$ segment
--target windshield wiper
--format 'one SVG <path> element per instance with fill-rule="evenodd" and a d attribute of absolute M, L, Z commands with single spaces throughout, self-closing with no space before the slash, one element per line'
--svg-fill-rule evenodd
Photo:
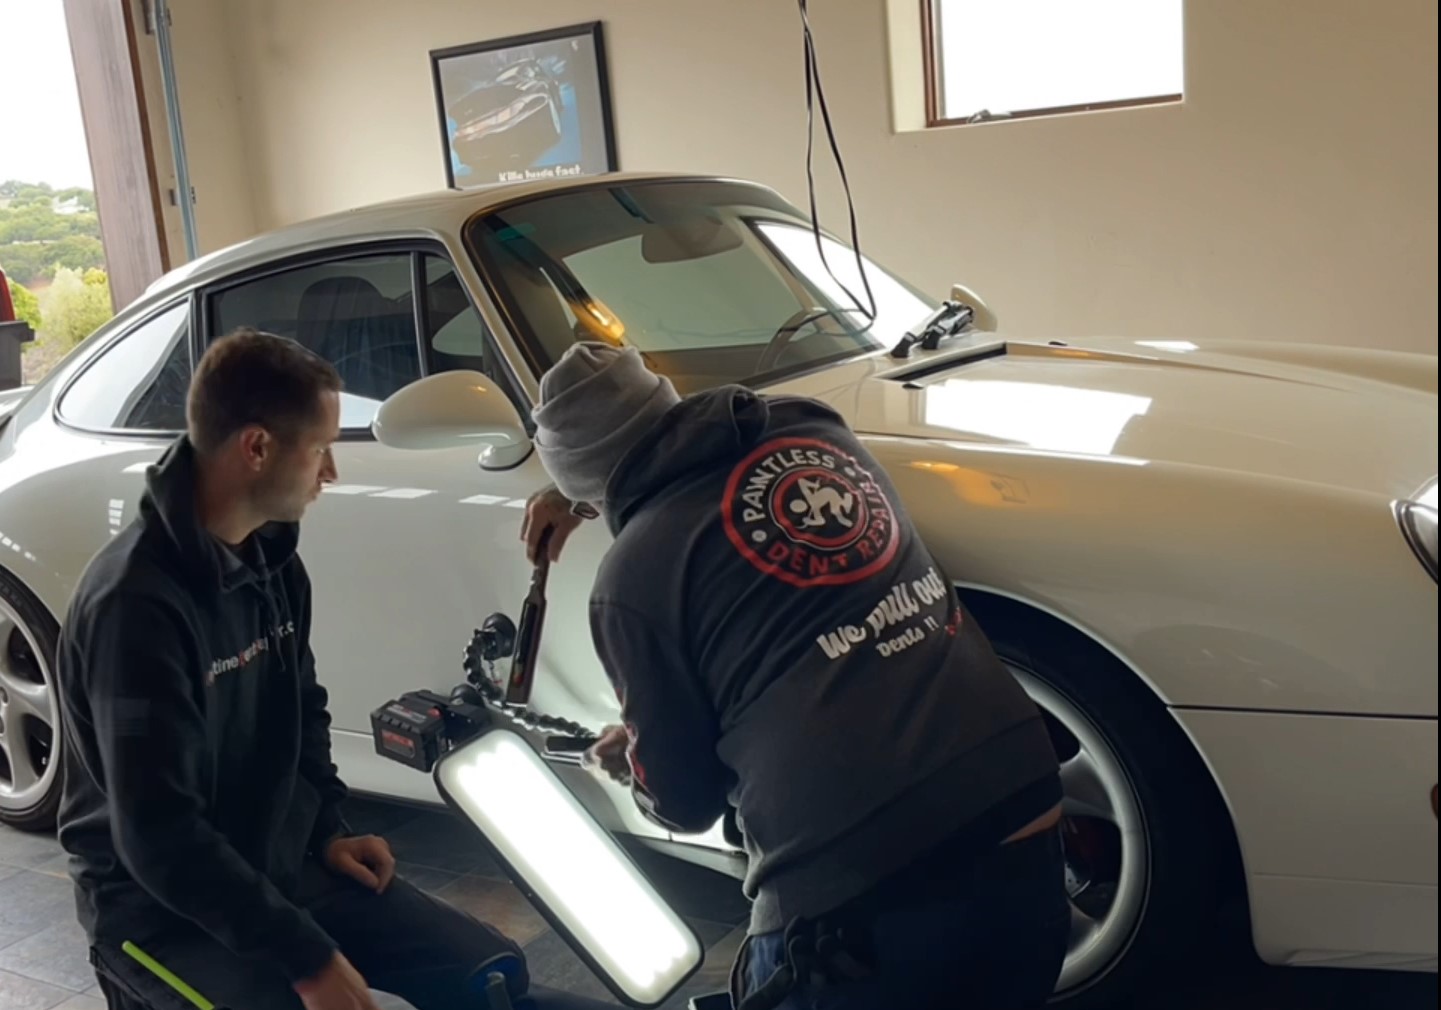
<path fill-rule="evenodd" d="M 894 358 L 903 359 L 908 358 L 912 347 L 919 343 L 923 350 L 936 350 L 943 339 L 959 335 L 975 321 L 975 311 L 973 307 L 957 300 L 947 300 L 912 329 L 905 334 L 889 354 Z"/>
<path fill-rule="evenodd" d="M 775 333 L 763 348 L 756 366 L 756 374 L 763 374 L 775 368 L 781 355 L 797 332 L 811 324 L 825 318 L 841 319 L 847 313 L 859 310 L 840 307 L 828 308 L 817 306 L 810 306 L 798 310 L 791 314 Z"/>

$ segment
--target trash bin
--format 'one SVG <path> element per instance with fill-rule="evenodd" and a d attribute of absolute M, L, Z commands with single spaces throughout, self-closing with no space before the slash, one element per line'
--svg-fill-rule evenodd
<path fill-rule="evenodd" d="M 0 321 L 0 390 L 13 389 L 23 384 L 22 375 L 22 355 L 23 345 L 32 341 L 35 333 L 25 321 Z"/>
<path fill-rule="evenodd" d="M 5 273 L 0 270 L 0 390 L 12 389 L 22 385 L 22 357 L 23 345 L 32 341 L 35 335 L 28 323 L 17 319 Z"/>

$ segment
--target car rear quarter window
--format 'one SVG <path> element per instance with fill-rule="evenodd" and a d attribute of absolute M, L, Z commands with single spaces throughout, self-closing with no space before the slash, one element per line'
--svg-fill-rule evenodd
<path fill-rule="evenodd" d="M 186 396 L 192 372 L 190 349 L 190 305 L 188 300 L 173 305 L 146 319 L 105 348 L 62 393 L 57 410 L 61 419 L 74 427 L 97 431 L 178 432 L 184 430 Z"/>

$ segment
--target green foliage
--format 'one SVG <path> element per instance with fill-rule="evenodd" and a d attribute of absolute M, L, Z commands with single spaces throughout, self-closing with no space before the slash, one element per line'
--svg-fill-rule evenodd
<path fill-rule="evenodd" d="M 76 188 L 56 191 L 47 184 L 32 184 L 11 180 L 0 184 L 0 235 L 0 268 L 20 283 L 33 284 L 50 279 L 58 266 L 80 271 L 106 266 L 92 191 Z M 73 213 L 60 213 L 55 208 L 72 202 L 84 209 Z"/>
<path fill-rule="evenodd" d="M 19 208 L 31 206 L 46 206 L 52 202 L 54 195 L 50 187 L 42 184 L 22 186 L 18 189 L 11 201 L 11 206 Z"/>
<path fill-rule="evenodd" d="M 36 284 L 50 280 L 54 274 L 55 266 L 51 259 L 54 250 L 47 244 L 37 243 L 20 243 L 0 247 L 0 268 L 9 276 L 23 281 L 28 284 Z"/>
<path fill-rule="evenodd" d="M 19 200 L 26 203 L 39 195 L 49 196 L 55 192 L 52 187 L 44 183 L 37 184 L 24 182 L 19 180 L 8 180 L 0 185 L 0 199 Z"/>
<path fill-rule="evenodd" d="M 49 206 L 40 203 L 21 205 L 17 203 L 0 212 L 0 245 L 16 242 L 53 241 L 65 237 L 70 233 L 69 222 L 59 215 L 55 214 Z"/>
<path fill-rule="evenodd" d="M 67 351 L 114 316 L 107 276 L 100 270 L 87 271 L 85 276 L 73 269 L 62 267 L 56 270 L 54 282 L 44 293 L 41 305 L 44 320 L 43 337 L 46 343 Z"/>
<path fill-rule="evenodd" d="M 15 205 L 0 211 L 0 246 L 14 242 L 55 241 L 70 236 L 99 236 L 98 216 L 88 212 L 68 214 L 57 214 L 49 204 Z"/>
<path fill-rule="evenodd" d="M 15 281 L 7 278 L 7 283 L 17 318 L 25 322 L 34 330 L 40 331 L 42 316 L 37 296 L 27 288 Z"/>
<path fill-rule="evenodd" d="M 55 198 L 58 202 L 65 203 L 74 200 L 89 213 L 96 213 L 97 207 L 94 192 L 77 186 L 56 192 Z"/>

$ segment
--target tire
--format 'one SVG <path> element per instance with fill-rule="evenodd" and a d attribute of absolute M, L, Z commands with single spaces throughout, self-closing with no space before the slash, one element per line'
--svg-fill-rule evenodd
<path fill-rule="evenodd" d="M 1068 882 L 1074 906 L 1087 908 L 1101 926 L 1087 947 L 1077 942 L 1095 927 L 1079 919 L 1052 1005 L 1073 1010 L 1125 1005 L 1148 980 L 1163 971 L 1187 968 L 1181 958 L 1205 947 L 1212 934 L 1229 855 L 1235 845 L 1229 819 L 1212 779 L 1188 739 L 1153 692 L 1111 654 L 1084 635 L 1058 621 L 1012 602 L 963 593 L 963 598 L 998 653 L 1045 713 L 1062 762 L 1067 796 L 1063 836 L 1067 844 Z M 1115 813 L 1115 824 L 1092 814 L 1094 810 Z M 1120 856 L 1118 865 L 1106 857 L 1109 843 Z M 1088 763 L 1071 762 L 1083 750 L 1089 751 Z M 1105 786 L 1105 803 L 1093 790 Z"/>
<path fill-rule="evenodd" d="M 0 698 L 9 698 L 18 685 L 32 688 L 38 681 L 49 701 L 48 736 L 43 730 L 46 720 L 33 715 L 34 704 L 22 718 L 15 718 L 16 708 L 7 724 L 0 716 L 0 790 L 0 823 L 25 831 L 53 831 L 61 795 L 60 749 L 62 737 L 59 722 L 60 705 L 54 673 L 60 627 L 44 606 L 15 579 L 0 570 Z M 37 780 L 16 794 L 14 768 L 10 766 L 11 754 L 28 761 L 33 772 L 39 764 Z M 12 728 L 4 734 L 4 724 Z"/>

